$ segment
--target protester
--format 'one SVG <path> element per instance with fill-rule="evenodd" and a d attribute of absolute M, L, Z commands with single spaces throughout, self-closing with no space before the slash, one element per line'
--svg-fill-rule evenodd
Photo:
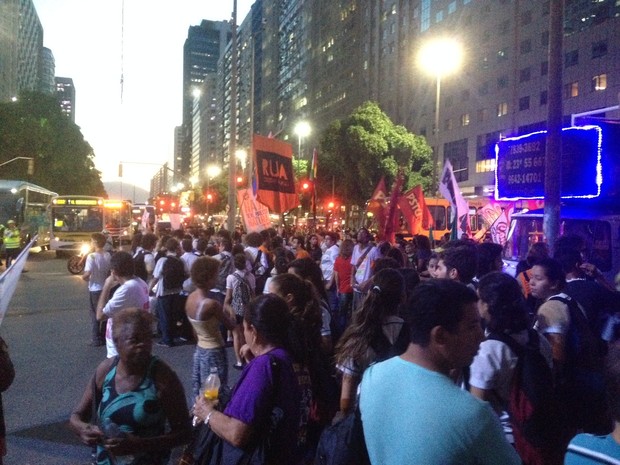
<path fill-rule="evenodd" d="M 107 465 L 122 463 L 164 465 L 168 463 L 171 449 L 189 441 L 191 428 L 183 387 L 175 372 L 165 363 L 151 354 L 152 344 L 151 315 L 138 309 L 126 309 L 115 315 L 113 339 L 118 351 L 118 356 L 107 359 L 101 363 L 85 388 L 82 398 L 71 415 L 70 426 L 85 444 L 97 447 L 97 465 Z M 92 417 L 93 404 L 95 402 L 97 419 Z"/>
<path fill-rule="evenodd" d="M 156 302 L 156 313 L 158 320 L 158 328 L 162 338 L 156 345 L 169 348 L 175 345 L 175 333 L 178 321 L 183 322 L 185 301 L 185 296 L 182 295 L 184 282 L 187 276 L 184 263 L 178 256 L 181 250 L 178 240 L 172 237 L 165 243 L 166 255 L 157 260 L 153 274 L 153 278 L 150 284 L 150 288 L 155 288 Z"/>
<path fill-rule="evenodd" d="M 243 318 L 243 329 L 248 346 L 245 352 L 249 360 L 232 393 L 232 397 L 222 413 L 216 409 L 217 401 L 211 401 L 200 395 L 194 407 L 194 414 L 224 440 L 228 446 L 250 450 L 268 435 L 270 446 L 266 452 L 265 464 L 301 464 L 307 453 L 305 428 L 310 408 L 311 388 L 308 382 L 308 372 L 295 365 L 296 360 L 291 354 L 292 341 L 290 331 L 291 318 L 286 301 L 274 295 L 267 294 L 259 296 L 249 305 Z"/>
<path fill-rule="evenodd" d="M 476 247 L 472 244 L 466 243 L 463 241 L 459 241 L 450 246 L 444 246 L 444 250 L 439 253 L 438 262 L 434 274 L 435 278 L 456 280 L 474 289 L 473 280 L 476 274 L 477 268 L 477 254 Z"/>
<path fill-rule="evenodd" d="M 375 260 L 381 256 L 376 247 L 370 242 L 371 236 L 367 229 L 362 228 L 358 231 L 357 238 L 357 243 L 354 247 L 351 259 L 352 268 L 351 275 L 351 285 L 354 291 L 353 308 L 355 310 L 359 307 L 368 289 L 368 284 L 373 272 L 373 264 Z"/>
<path fill-rule="evenodd" d="M 545 338 L 537 336 L 530 327 L 527 305 L 516 280 L 508 275 L 500 272 L 491 272 L 481 278 L 478 288 L 478 310 L 485 323 L 485 340 L 480 344 L 480 348 L 470 367 L 469 386 L 472 394 L 482 400 L 489 402 L 500 419 L 508 441 L 515 444 L 526 464 L 535 463 L 555 464 L 560 463 L 563 451 L 560 441 L 545 442 L 541 437 L 539 443 L 533 445 L 519 428 L 521 424 L 514 428 L 510 416 L 510 401 L 518 359 L 518 355 L 504 338 L 509 338 L 525 352 L 525 346 L 534 342 L 530 339 L 535 338 L 539 352 L 547 363 L 549 377 L 537 382 L 545 382 L 551 379 L 552 360 L 551 347 Z M 518 375 L 536 376 L 533 372 L 522 373 Z M 560 418 L 549 418 L 550 421 L 560 422 Z"/>
<path fill-rule="evenodd" d="M 0 336 L 0 465 L 3 465 L 3 457 L 7 454 L 6 443 L 6 433 L 1 393 L 4 392 L 9 388 L 13 381 L 15 376 L 15 372 L 14 367 L 9 355 L 8 348 L 4 340 Z"/>
<path fill-rule="evenodd" d="M 311 258 L 318 264 L 320 265 L 323 252 L 321 245 L 322 245 L 319 241 L 319 234 L 312 234 L 307 238 L 306 250 Z M 298 258 L 304 258 L 302 257 L 295 257 Z"/>
<path fill-rule="evenodd" d="M 558 396 L 564 407 L 567 418 L 566 424 L 573 436 L 580 429 L 586 432 L 606 434 L 612 427 L 606 411 L 603 376 L 603 350 L 599 336 L 593 333 L 584 311 L 574 299 L 564 293 L 565 277 L 561 264 L 553 258 L 540 259 L 533 267 L 530 282 L 532 295 L 543 302 L 538 310 L 535 328 L 545 336 L 551 344 L 555 371 L 558 384 Z"/>
<path fill-rule="evenodd" d="M 606 389 L 609 405 L 614 422 L 614 427 L 611 433 L 603 436 L 599 436 L 585 433 L 576 435 L 569 444 L 564 463 L 566 465 L 583 465 L 614 464 L 620 462 L 620 346 L 613 346 L 607 356 L 605 373 L 606 377 Z"/>
<path fill-rule="evenodd" d="M 148 288 L 145 282 L 134 275 L 134 265 L 132 256 L 128 252 L 118 251 L 112 257 L 110 261 L 110 275 L 105 281 L 97 307 L 97 320 L 102 321 L 107 320 L 106 331 L 105 335 L 106 339 L 107 357 L 111 358 L 118 355 L 113 338 L 113 320 L 116 314 L 126 308 L 138 308 L 148 312 L 149 306 Z M 111 294 L 112 288 L 119 285 L 119 287 Z"/>
<path fill-rule="evenodd" d="M 193 264 L 191 270 L 191 277 L 197 289 L 189 295 L 185 307 L 186 314 L 197 336 L 197 345 L 193 356 L 192 387 L 193 396 L 197 396 L 207 376 L 211 373 L 211 369 L 215 368 L 223 385 L 228 385 L 228 364 L 224 340 L 219 328 L 221 323 L 231 331 L 235 326 L 235 322 L 223 309 L 220 303 L 216 300 L 211 298 L 209 291 L 217 280 L 220 263 L 217 259 L 210 257 L 199 257 Z"/>
<path fill-rule="evenodd" d="M 370 291 L 359 309 L 354 313 L 352 322 L 343 335 L 336 348 L 336 360 L 337 368 L 342 374 L 342 379 L 340 399 L 340 411 L 343 416 L 355 409 L 357 388 L 365 369 L 372 364 L 403 353 L 407 348 L 409 340 L 408 330 L 403 319 L 397 315 L 398 308 L 405 295 L 403 276 L 395 269 L 384 269 L 373 276 Z"/>
<path fill-rule="evenodd" d="M 296 259 L 290 263 L 288 272 L 296 275 L 305 280 L 310 281 L 313 285 L 318 296 L 321 309 L 322 318 L 323 322 L 321 330 L 321 334 L 323 338 L 324 347 L 331 351 L 333 347 L 333 337 L 331 329 L 331 312 L 329 306 L 327 295 L 323 282 L 322 274 L 320 268 L 310 257 L 300 259 Z"/>
<path fill-rule="evenodd" d="M 341 245 L 339 254 L 334 263 L 334 280 L 337 285 L 338 295 L 338 316 L 339 320 L 334 323 L 344 330 L 348 325 L 351 317 L 353 301 L 353 292 L 351 274 L 352 269 L 351 264 L 351 260 L 354 244 L 351 239 L 345 239 Z"/>
<path fill-rule="evenodd" d="M 469 464 L 517 465 L 521 462 L 516 452 L 506 440 L 492 408 L 456 386 L 450 377 L 451 371 L 459 371 L 470 365 L 483 338 L 483 334 L 476 304 L 476 293 L 462 284 L 451 280 L 441 279 L 424 282 L 416 287 L 407 306 L 407 318 L 410 325 L 410 343 L 404 354 L 373 365 L 366 370 L 361 384 L 360 407 L 365 439 L 371 463 L 385 465 L 402 465 L 411 463 L 448 465 Z"/>
<path fill-rule="evenodd" d="M 91 340 L 90 345 L 94 347 L 98 347 L 105 344 L 105 328 L 97 318 L 97 305 L 102 292 L 105 281 L 110 272 L 110 264 L 111 256 L 109 252 L 104 251 L 106 240 L 105 236 L 100 233 L 93 233 L 91 236 L 91 243 L 95 250 L 87 255 L 84 271 L 81 278 L 88 283 L 91 323 Z"/>
<path fill-rule="evenodd" d="M 339 254 L 338 241 L 339 237 L 337 232 L 327 232 L 323 241 L 325 245 L 325 250 L 322 254 L 319 262 L 323 277 L 324 284 L 328 298 L 328 303 L 330 307 L 333 324 L 338 323 L 336 338 L 339 337 L 344 329 L 342 325 L 343 320 L 339 314 L 337 288 L 337 284 L 334 279 L 334 268 L 335 262 Z"/>
<path fill-rule="evenodd" d="M 246 255 L 242 253 L 234 255 L 233 260 L 235 271 L 226 278 L 226 296 L 224 300 L 224 308 L 236 322 L 234 329 L 232 330 L 233 338 L 233 344 L 236 362 L 233 366 L 236 369 L 243 369 L 243 363 L 241 349 L 245 342 L 242 321 L 245 308 L 249 303 L 255 292 L 255 283 L 253 274 L 247 270 L 246 263 Z"/>

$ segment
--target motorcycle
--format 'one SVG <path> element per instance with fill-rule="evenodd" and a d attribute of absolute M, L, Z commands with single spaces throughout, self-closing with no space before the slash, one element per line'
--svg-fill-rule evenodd
<path fill-rule="evenodd" d="M 83 243 L 78 254 L 72 256 L 68 259 L 67 266 L 68 271 L 73 275 L 77 275 L 82 273 L 85 267 L 86 258 L 91 251 L 91 247 L 88 243 Z"/>

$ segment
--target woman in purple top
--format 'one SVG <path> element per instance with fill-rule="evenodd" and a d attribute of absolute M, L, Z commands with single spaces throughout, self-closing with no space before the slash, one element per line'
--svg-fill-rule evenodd
<path fill-rule="evenodd" d="M 271 430 L 271 446 L 267 453 L 268 464 L 302 464 L 305 451 L 305 428 L 311 397 L 311 393 L 307 371 L 301 370 L 290 355 L 291 345 L 289 341 L 290 316 L 287 304 L 283 299 L 271 294 L 264 294 L 253 300 L 245 312 L 243 323 L 245 339 L 253 358 L 245 368 L 233 391 L 231 399 L 223 412 L 216 411 L 216 403 L 199 396 L 194 407 L 194 415 L 209 425 L 213 432 L 235 447 L 250 450 Z"/>

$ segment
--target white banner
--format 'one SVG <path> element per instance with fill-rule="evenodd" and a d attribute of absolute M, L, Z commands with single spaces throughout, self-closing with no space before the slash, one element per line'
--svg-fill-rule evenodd
<path fill-rule="evenodd" d="M 36 235 L 33 240 L 25 247 L 11 266 L 0 275 L 0 325 L 1 325 L 12 297 L 15 291 L 20 277 L 27 260 L 30 250 L 37 238 Z"/>
<path fill-rule="evenodd" d="M 459 239 L 465 232 L 470 236 L 469 213 L 469 207 L 467 202 L 461 194 L 453 172 L 452 166 L 449 160 L 446 160 L 442 174 L 439 183 L 439 191 L 450 203 L 452 207 L 453 216 L 456 212 L 458 220 L 457 222 L 458 236 Z"/>
<path fill-rule="evenodd" d="M 238 191 L 238 202 L 240 206 L 241 215 L 247 232 L 259 232 L 272 226 L 269 215 L 269 211 L 268 207 L 257 201 L 252 195 L 250 189 L 242 189 Z"/>

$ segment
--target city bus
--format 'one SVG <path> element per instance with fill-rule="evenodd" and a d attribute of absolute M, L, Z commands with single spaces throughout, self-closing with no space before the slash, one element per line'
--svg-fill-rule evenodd
<path fill-rule="evenodd" d="M 6 226 L 7 220 L 14 220 L 22 234 L 22 243 L 27 244 L 34 236 L 38 235 L 37 245 L 43 248 L 50 247 L 50 216 L 47 208 L 51 201 L 57 194 L 47 189 L 28 182 L 16 180 L 0 180 L 0 225 Z"/>
<path fill-rule="evenodd" d="M 77 195 L 65 195 L 56 197 L 51 201 L 50 208 L 52 221 L 50 249 L 56 250 L 58 256 L 65 252 L 74 253 L 79 251 L 83 243 L 89 243 L 91 234 L 95 232 L 101 232 L 104 228 L 105 223 L 104 210 L 104 197 Z"/>
<path fill-rule="evenodd" d="M 127 244 L 131 244 L 134 232 L 132 224 L 133 220 L 132 207 L 132 203 L 128 200 L 104 200 L 104 229 L 109 233 L 113 240 L 114 245 L 118 246 Z"/>
<path fill-rule="evenodd" d="M 58 256 L 65 252 L 78 252 L 83 243 L 89 243 L 92 232 L 107 231 L 112 238 L 114 245 L 130 244 L 133 237 L 132 218 L 132 207 L 131 202 L 124 200 L 108 200 L 101 197 L 77 195 L 56 196 L 51 203 L 52 231 L 51 249 L 57 251 Z"/>

